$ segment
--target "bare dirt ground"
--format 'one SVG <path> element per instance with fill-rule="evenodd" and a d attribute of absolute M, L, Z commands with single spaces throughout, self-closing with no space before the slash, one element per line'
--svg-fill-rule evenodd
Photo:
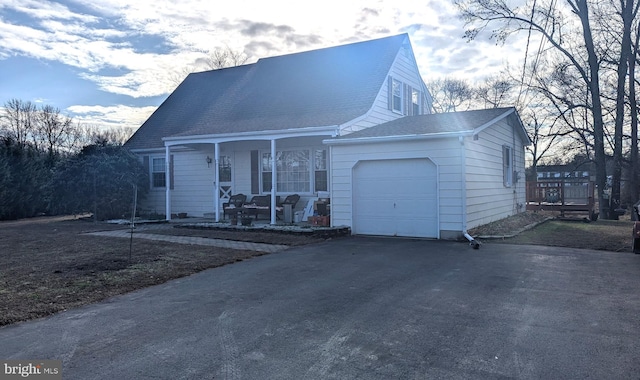
<path fill-rule="evenodd" d="M 240 261 L 265 254 L 260 252 L 151 241 L 134 238 L 130 258 L 129 253 L 129 239 L 85 235 L 86 232 L 120 229 L 124 226 L 63 218 L 38 218 L 31 220 L 0 222 L 0 326 L 16 322 L 40 317 L 131 291 L 195 273 L 199 271 Z M 228 231 L 218 231 L 175 229 L 164 226 L 155 231 L 146 229 L 147 233 L 175 234 L 289 245 L 298 245 L 317 242 L 322 239 L 285 234 L 245 233 L 234 234 Z"/>
<path fill-rule="evenodd" d="M 152 241 L 134 238 L 130 258 L 129 239 L 85 235 L 86 232 L 127 228 L 120 226 L 66 218 L 40 218 L 20 221 L 0 222 L 0 326 L 40 317 L 188 275 L 207 269 L 240 261 L 264 254 L 260 252 Z M 518 235 L 511 238 L 490 239 L 492 243 L 551 245 L 612 251 L 631 252 L 631 232 L 633 223 L 627 218 L 619 221 L 598 221 L 594 222 L 550 220 L 524 232 L 518 232 L 553 215 L 526 213 L 482 226 L 469 232 L 474 236 L 501 236 Z M 321 238 L 278 233 L 172 228 L 165 225 L 154 228 L 145 227 L 144 232 L 290 245 L 299 245 L 320 242 Z"/>

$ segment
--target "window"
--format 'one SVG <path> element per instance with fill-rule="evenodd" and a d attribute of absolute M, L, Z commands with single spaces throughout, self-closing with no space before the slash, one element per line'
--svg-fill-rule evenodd
<path fill-rule="evenodd" d="M 513 170 L 512 149 L 507 146 L 503 146 L 503 179 L 505 187 L 511 187 L 513 182 Z"/>
<path fill-rule="evenodd" d="M 313 191 L 328 191 L 327 150 L 323 149 L 302 149 L 298 150 L 277 151 L 276 156 L 277 159 L 276 164 L 277 175 L 276 184 L 276 191 L 286 193 L 309 193 Z M 263 152 L 261 155 L 260 170 L 261 174 L 262 192 L 270 192 L 272 185 L 272 161 L 270 152 Z"/>
<path fill-rule="evenodd" d="M 392 111 L 402 113 L 402 91 L 403 87 L 401 82 L 395 79 L 392 79 Z"/>
<path fill-rule="evenodd" d="M 219 157 L 219 178 L 220 182 L 231 182 L 232 178 L 231 175 L 232 171 L 231 160 L 230 156 L 224 156 L 224 155 Z"/>
<path fill-rule="evenodd" d="M 415 89 L 411 89 L 412 112 L 411 115 L 420 115 L 420 93 L 419 91 Z"/>
<path fill-rule="evenodd" d="M 314 176 L 315 184 L 315 191 L 328 191 L 327 168 L 327 150 L 323 149 L 315 149 L 315 158 L 314 162 L 315 168 Z"/>
<path fill-rule="evenodd" d="M 153 188 L 157 188 L 166 187 L 166 162 L 164 157 L 160 158 L 152 158 L 152 171 L 151 175 L 152 185 Z"/>

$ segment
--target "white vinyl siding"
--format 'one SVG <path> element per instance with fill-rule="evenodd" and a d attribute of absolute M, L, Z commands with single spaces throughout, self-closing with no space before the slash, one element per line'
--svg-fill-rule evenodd
<path fill-rule="evenodd" d="M 345 124 L 341 127 L 340 134 L 344 135 L 405 116 L 401 113 L 392 111 L 389 106 L 390 87 L 389 78 L 395 79 L 408 86 L 419 91 L 422 103 L 428 103 L 429 101 L 424 93 L 423 82 L 417 67 L 410 54 L 405 54 L 401 48 L 386 78 L 379 84 L 380 88 L 377 96 L 370 110 L 364 115 Z M 420 109 L 422 114 L 430 113 L 430 108 L 421 105 Z M 406 100 L 403 100 L 403 107 L 406 107 Z"/>
<path fill-rule="evenodd" d="M 467 224 L 469 228 L 495 221 L 524 210 L 525 200 L 525 181 L 517 179 L 524 178 L 524 151 L 522 139 L 509 125 L 505 118 L 492 126 L 479 133 L 478 140 L 474 141 L 470 138 L 465 140 L 466 152 L 466 161 L 465 170 L 467 193 Z M 506 172 L 503 153 L 505 146 L 510 147 L 512 162 L 511 173 L 512 187 L 505 187 Z"/>

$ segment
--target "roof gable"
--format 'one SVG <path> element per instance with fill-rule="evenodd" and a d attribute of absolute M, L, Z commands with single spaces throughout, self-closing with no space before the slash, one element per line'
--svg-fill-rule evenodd
<path fill-rule="evenodd" d="M 409 37 L 405 34 L 380 39 L 299 53 L 262 59 L 253 64 L 233 68 L 190 74 L 142 126 L 126 145 L 132 149 L 163 147 L 162 137 L 225 134 L 338 125 L 353 119 L 367 112 L 372 105 L 402 45 Z"/>

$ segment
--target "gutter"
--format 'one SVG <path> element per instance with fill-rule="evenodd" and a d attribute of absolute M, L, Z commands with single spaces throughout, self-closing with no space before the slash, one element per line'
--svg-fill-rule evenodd
<path fill-rule="evenodd" d="M 372 137 L 350 138 L 347 137 L 338 139 L 329 139 L 323 140 L 323 143 L 329 145 L 338 145 L 360 143 L 374 143 L 396 141 L 427 140 L 457 137 L 461 138 L 465 136 L 471 136 L 475 134 L 475 130 L 466 130 L 468 131 L 444 132 L 425 134 L 399 135 L 393 136 L 378 136 Z"/>
<path fill-rule="evenodd" d="M 250 140 L 267 140 L 291 137 L 310 136 L 327 135 L 338 136 L 339 126 L 333 125 L 332 126 L 312 127 L 297 128 L 280 130 L 253 131 L 232 133 L 217 134 L 195 135 L 172 136 L 161 138 L 166 146 L 182 144 L 222 142 Z"/>

